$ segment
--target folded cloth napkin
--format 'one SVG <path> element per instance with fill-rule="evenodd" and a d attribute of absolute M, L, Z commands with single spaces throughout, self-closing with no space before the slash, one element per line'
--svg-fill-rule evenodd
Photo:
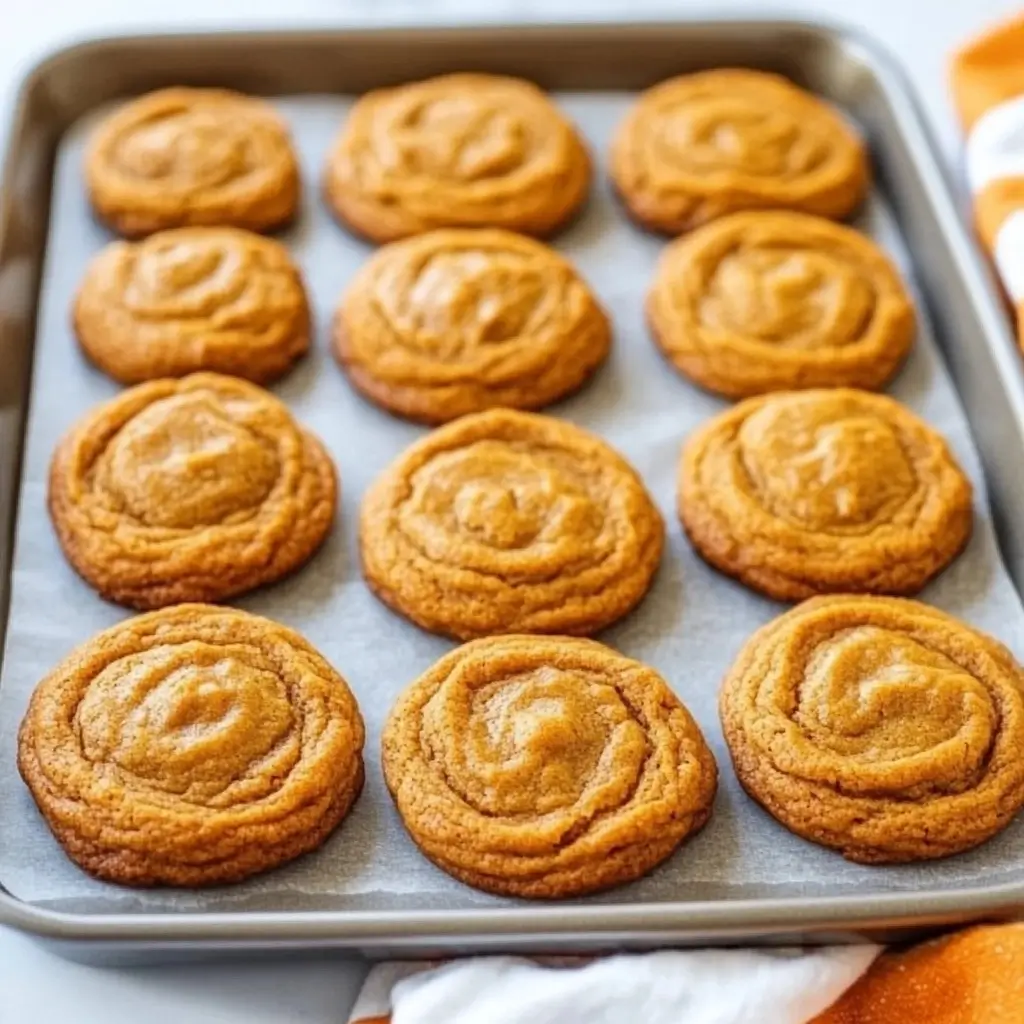
<path fill-rule="evenodd" d="M 1018 336 L 1024 338 L 1024 15 L 1001 25 L 963 47 L 954 56 L 951 71 L 952 94 L 966 134 L 966 175 L 973 199 L 977 232 L 991 255 L 1006 292 L 1017 310 Z"/>
<path fill-rule="evenodd" d="M 803 951 L 686 951 L 540 962 L 512 957 L 476 958 L 443 964 L 403 962 L 378 964 L 371 970 L 349 1020 L 357 1024 L 655 1024 L 1024 1024 L 1024 924 L 978 926 L 902 951 L 878 955 L 878 947 L 866 945 Z"/>
<path fill-rule="evenodd" d="M 828 1007 L 865 972 L 880 950 L 874 945 L 857 945 L 803 952 L 780 950 L 665 951 L 640 955 L 621 955 L 588 961 L 537 962 L 515 957 L 491 957 L 454 961 L 445 965 L 401 963 L 379 964 L 372 969 L 349 1020 L 363 1024 L 498 1024 L 758 1024 L 805 1024 Z"/>

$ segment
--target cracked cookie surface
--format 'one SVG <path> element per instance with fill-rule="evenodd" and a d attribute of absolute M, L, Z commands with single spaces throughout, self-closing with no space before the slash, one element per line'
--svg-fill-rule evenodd
<path fill-rule="evenodd" d="M 439 230 L 386 246 L 371 258 L 351 283 L 335 319 L 335 353 L 353 384 L 370 399 L 397 414 L 428 423 L 439 423 L 494 407 L 538 409 L 578 389 L 606 357 L 611 341 L 609 320 L 571 264 L 544 244 L 504 230 Z"/>
<path fill-rule="evenodd" d="M 342 677 L 297 633 L 272 621 L 232 609 L 185 604 L 123 621 L 77 648 L 37 686 L 19 732 L 17 765 L 46 821 L 69 857 L 91 875 L 120 884 L 198 886 L 233 882 L 274 867 L 318 847 L 344 818 L 362 788 L 364 727 L 356 702 Z"/>
<path fill-rule="evenodd" d="M 709 818 L 717 784 L 716 762 L 688 711 L 654 670 L 593 641 L 562 637 L 504 636 L 476 640 L 451 652 L 405 690 L 390 714 L 381 740 L 385 779 L 410 835 L 427 857 L 464 883 L 495 894 L 552 899 L 584 894 L 639 878 L 667 857 Z"/>
<path fill-rule="evenodd" d="M 227 90 L 175 87 L 152 92 L 126 103 L 100 125 L 90 143 L 84 168 L 90 199 L 98 216 L 124 237 L 139 237 L 167 228 L 204 225 L 234 226 L 259 231 L 279 227 L 292 219 L 298 207 L 300 189 L 298 165 L 285 123 L 266 101 Z"/>
<path fill-rule="evenodd" d="M 540 88 L 520 78 L 479 74 L 452 74 L 367 93 L 356 102 L 328 159 L 324 184 L 326 199 L 341 221 L 359 234 L 377 242 L 386 242 L 442 227 L 495 227 L 542 237 L 553 233 L 571 218 L 586 199 L 590 184 L 590 158 L 579 134 Z"/>
<path fill-rule="evenodd" d="M 785 208 L 843 220 L 860 204 L 868 188 L 869 172 L 864 144 L 838 113 L 816 97 L 777 75 L 746 69 L 719 69 L 678 76 L 654 86 L 639 97 L 618 131 L 611 148 L 611 177 L 630 214 L 642 225 L 667 234 L 681 234 L 728 213 L 746 209 Z"/>
<path fill-rule="evenodd" d="M 958 556 L 970 537 L 972 526 L 972 487 L 943 439 L 906 408 L 887 396 L 846 389 L 776 393 L 746 400 L 702 425 L 684 444 L 679 474 L 678 507 L 683 527 L 699 553 L 714 567 L 772 598 L 793 601 L 832 592 L 914 593 Z"/>
<path fill-rule="evenodd" d="M 661 517 L 635 471 L 605 442 L 577 427 L 549 417 L 510 410 L 492 410 L 459 419 L 430 433 L 400 456 L 367 490 L 361 507 L 360 538 L 364 577 L 383 602 L 427 630 L 463 639 L 497 633 L 595 633 L 628 613 L 645 595 L 661 557 L 665 531 Z"/>
<path fill-rule="evenodd" d="M 336 481 L 332 461 L 320 442 L 296 424 L 287 408 L 264 389 L 231 377 L 206 373 L 138 385 L 89 413 L 61 439 L 50 466 L 49 509 L 62 549 L 76 571 L 108 600 L 143 610 L 186 601 L 219 601 L 273 581 L 302 565 L 319 547 L 331 529 L 336 503 Z"/>
<path fill-rule="evenodd" d="M 653 338 L 670 362 L 684 375 L 702 387 L 734 399 L 775 391 L 824 387 L 881 388 L 898 369 L 914 341 L 915 315 L 909 296 L 891 261 L 871 240 L 848 227 L 794 212 L 738 212 L 702 227 L 666 247 L 645 307 Z"/>
<path fill-rule="evenodd" d="M 944 857 L 976 846 L 1007 826 L 1024 802 L 1024 674 L 1006 647 L 952 617 L 919 602 L 890 598 L 843 595 L 809 600 L 765 626 L 750 638 L 725 679 L 720 697 L 721 720 L 736 772 L 746 791 L 792 832 L 862 863 L 890 863 Z"/>
<path fill-rule="evenodd" d="M 116 242 L 103 249 L 90 264 L 75 302 L 74 321 L 77 338 L 89 358 L 108 374 L 126 385 L 206 370 L 266 383 L 280 376 L 309 348 L 310 314 L 303 282 L 285 247 L 276 241 L 233 228 L 184 228 L 159 232 L 138 243 Z"/>

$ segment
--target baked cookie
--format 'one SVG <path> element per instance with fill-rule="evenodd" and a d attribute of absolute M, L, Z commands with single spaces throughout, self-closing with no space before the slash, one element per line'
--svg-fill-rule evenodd
<path fill-rule="evenodd" d="M 968 542 L 972 527 L 972 488 L 943 439 L 904 407 L 890 398 L 853 389 L 777 393 L 744 401 L 701 427 L 683 446 L 677 503 L 682 524 L 698 552 L 714 567 L 772 598 L 793 601 L 832 592 L 914 593 L 950 563 Z"/>
<path fill-rule="evenodd" d="M 77 648 L 37 686 L 19 732 L 18 767 L 46 821 L 69 857 L 88 873 L 119 884 L 197 886 L 233 882 L 277 866 L 321 845 L 349 811 L 362 786 L 364 728 L 356 702 L 344 680 L 306 640 L 285 626 L 240 611 L 201 605 L 182 605 L 124 621 Z"/>
<path fill-rule="evenodd" d="M 895 373 L 913 343 L 915 314 L 903 283 L 889 259 L 870 239 L 851 229 L 820 218 L 785 211 L 736 213 L 704 226 L 670 244 L 663 253 L 647 303 L 648 322 L 655 340 L 672 365 L 698 385 L 733 399 L 782 390 L 842 386 L 878 389 Z"/>
<path fill-rule="evenodd" d="M 719 702 L 723 729 L 739 780 L 750 795 L 792 832 L 862 863 L 890 863 L 942 857 L 975 847 L 1007 826 L 1024 802 L 1024 674 L 1007 649 L 991 638 L 922 603 L 890 598 L 845 595 L 809 600 L 752 635 L 725 679 Z"/>
<path fill-rule="evenodd" d="M 138 237 L 166 228 L 195 225 L 235 226 L 259 231 L 279 227 L 292 219 L 298 208 L 300 186 L 297 162 L 285 124 L 266 101 L 221 89 L 168 88 L 144 95 L 124 105 L 101 124 L 92 140 L 86 157 L 85 172 L 90 199 L 97 215 L 122 236 Z"/>
<path fill-rule="evenodd" d="M 549 417 L 502 409 L 470 415 L 438 429 L 410 447 L 377 479 L 364 496 L 361 510 L 360 541 L 365 580 L 383 602 L 427 630 L 463 639 L 500 633 L 594 634 L 629 612 L 645 595 L 660 560 L 664 537 L 663 520 L 634 470 L 606 443 L 577 427 Z"/>
<path fill-rule="evenodd" d="M 363 267 L 349 288 L 335 319 L 335 352 L 353 384 L 374 402 L 400 415 L 436 424 L 493 407 L 540 408 L 578 389 L 608 354 L 611 338 L 609 321 L 570 263 L 542 243 L 506 231 L 453 229 L 432 232 L 385 246 Z"/>
<path fill-rule="evenodd" d="M 717 784 L 717 767 L 698 726 L 656 671 L 591 640 L 515 635 L 477 640 L 451 652 L 405 690 L 391 712 L 382 734 L 382 761 L 386 782 L 410 835 L 426 856 L 449 874 L 478 889 L 502 895 L 541 898 L 577 896 L 637 879 L 664 860 L 709 818 Z"/>
<path fill-rule="evenodd" d="M 580 136 L 541 89 L 519 78 L 479 74 L 453 74 L 368 93 L 356 103 L 328 159 L 324 185 L 326 199 L 340 220 L 357 233 L 377 242 L 386 242 L 442 227 L 498 227 L 539 236 L 548 236 L 568 221 L 586 199 L 590 183 L 590 159 Z"/>
<path fill-rule="evenodd" d="M 266 237 L 231 228 L 183 228 L 157 233 L 140 242 L 114 242 L 101 251 L 91 263 L 77 297 L 73 317 L 77 338 L 89 358 L 106 373 L 125 384 L 210 370 L 263 383 L 281 376 L 309 347 L 310 315 L 302 280 L 285 247 Z"/>
<path fill-rule="evenodd" d="M 137 386 L 89 413 L 68 432 L 57 447 L 50 468 L 49 507 L 60 544 L 75 570 L 107 599 L 138 609 L 150 609 L 184 601 L 220 601 L 281 578 L 307 561 L 329 533 L 335 512 L 336 482 L 332 461 L 320 442 L 297 425 L 282 402 L 255 385 L 218 374 L 197 374 L 178 380 L 163 380 Z"/>
<path fill-rule="evenodd" d="M 762 208 L 788 208 L 835 219 L 845 218 L 860 204 L 867 190 L 870 173 L 864 144 L 842 117 L 819 99 L 780 76 L 746 69 L 719 69 L 674 77 L 644 92 L 621 125 L 612 145 L 610 170 L 614 184 L 632 216 L 645 227 L 669 234 L 680 234 L 732 211 Z"/>

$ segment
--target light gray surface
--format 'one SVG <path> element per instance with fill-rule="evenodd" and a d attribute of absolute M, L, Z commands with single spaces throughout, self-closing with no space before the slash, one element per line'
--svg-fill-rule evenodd
<path fill-rule="evenodd" d="M 348 821 L 318 853 L 241 885 L 216 890 L 135 892 L 91 880 L 62 855 L 14 772 L 0 773 L 0 880 L 17 897 L 57 909 L 106 911 L 352 908 L 357 909 L 467 908 L 502 903 L 459 884 L 428 863 L 406 838 L 383 785 L 378 762 L 380 726 L 399 691 L 452 645 L 391 615 L 370 593 L 359 576 L 355 528 L 360 498 L 375 475 L 425 429 L 391 418 L 358 398 L 326 352 L 326 328 L 340 292 L 370 251 L 332 222 L 312 187 L 348 103 L 342 97 L 279 101 L 294 134 L 308 191 L 299 228 L 286 237 L 310 288 L 320 342 L 310 357 L 275 389 L 299 418 L 325 440 L 341 472 L 342 505 L 334 533 L 326 548 L 290 580 L 240 600 L 243 607 L 285 622 L 303 632 L 350 681 L 367 721 L 367 785 Z M 612 903 L 781 895 L 787 892 L 865 893 L 1010 881 L 1019 870 L 1012 851 L 1024 836 L 1024 820 L 976 852 L 936 864 L 880 869 L 854 865 L 789 833 L 744 797 L 731 770 L 716 714 L 718 684 L 732 658 L 753 630 L 783 610 L 703 565 L 681 534 L 673 509 L 679 443 L 694 427 L 728 406 L 669 372 L 648 338 L 642 315 L 643 298 L 664 242 L 631 226 L 610 194 L 603 164 L 612 132 L 634 97 L 624 94 L 565 95 L 558 100 L 584 133 L 598 162 L 594 195 L 582 218 L 557 239 L 557 247 L 573 259 L 613 317 L 615 341 L 611 361 L 579 395 L 551 411 L 608 438 L 639 469 L 666 519 L 668 544 L 654 587 L 638 611 L 602 637 L 623 652 L 657 667 L 698 718 L 721 766 L 721 788 L 712 820 L 700 835 L 648 878 L 597 898 Z M 98 599 L 63 560 L 44 510 L 47 467 L 58 438 L 79 415 L 119 392 L 118 386 L 85 363 L 70 334 L 67 310 L 88 260 L 109 237 L 90 217 L 81 182 L 82 147 L 97 118 L 89 117 L 68 134 L 59 155 L 40 318 L 15 562 L 9 638 L 0 693 L 0 764 L 14 761 L 17 724 L 33 686 L 65 652 L 128 613 Z M 923 595 L 924 599 L 986 629 L 1024 654 L 1024 611 L 997 554 L 976 456 L 960 407 L 928 331 L 921 329 L 913 354 L 890 391 L 946 434 L 977 488 L 975 533 L 967 550 Z M 859 224 L 908 266 L 890 218 L 876 196 Z"/>
<path fill-rule="evenodd" d="M 323 1023 L 343 1021 L 363 967 L 353 960 L 303 965 L 283 963 L 251 967 L 220 964 L 177 969 L 103 971 L 68 962 L 44 951 L 27 938 L 0 927 L 0 1021 L 73 1021 L 77 1024 L 131 1024 L 143 1018 L 150 1024 L 177 1024 L 184 1019 L 222 1024 L 251 1024 L 284 1020 Z M 40 0 L 31 4 L 8 1 L 4 9 L 4 31 L 0 36 L 0 94 L 9 98 L 19 77 L 39 52 L 77 35 L 131 26 L 140 31 L 160 26 L 186 28 L 215 23 L 225 27 L 330 24 L 353 17 L 398 17 L 414 20 L 583 16 L 596 11 L 607 17 L 635 17 L 656 12 L 662 16 L 712 7 L 717 15 L 753 9 L 767 14 L 766 4 L 752 0 L 718 0 L 712 5 L 695 0 L 664 0 L 656 3 L 574 0 L 400 0 L 344 3 L 337 0 L 220 0 L 216 5 L 200 0 L 178 0 L 171 5 L 153 0 Z M 786 11 L 836 17 L 862 27 L 884 41 L 905 66 L 942 141 L 947 159 L 958 159 L 958 137 L 946 102 L 945 61 L 949 49 L 967 34 L 1020 8 L 1019 0 L 951 0 L 923 7 L 921 0 L 787 0 Z"/>
<path fill-rule="evenodd" d="M 159 29 L 333 27 L 349 24 L 463 24 L 469 22 L 547 22 L 596 18 L 605 20 L 686 17 L 726 17 L 745 14 L 830 18 L 867 30 L 890 49 L 906 67 L 919 90 L 925 108 L 942 141 L 947 156 L 959 158 L 959 136 L 949 108 L 945 77 L 947 57 L 952 47 L 975 31 L 1022 8 L 1019 0 L 805 0 L 531 0 L 215 0 L 174 0 L 36 0 L 30 3 L 0 0 L 5 29 L 0 35 L 0 69 L 6 69 L 6 82 L 0 73 L 0 97 L 43 51 L 77 37 L 115 31 L 151 32 Z"/>

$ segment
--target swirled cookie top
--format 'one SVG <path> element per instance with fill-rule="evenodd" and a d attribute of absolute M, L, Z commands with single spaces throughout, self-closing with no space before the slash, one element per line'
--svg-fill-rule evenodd
<path fill-rule="evenodd" d="M 1024 801 L 1024 675 L 1008 651 L 995 641 L 935 609 L 919 603 L 888 598 L 842 596 L 809 600 L 752 636 L 726 679 L 721 696 L 722 719 L 740 778 L 751 793 L 794 831 L 864 861 L 908 860 L 939 856 L 974 846 L 1006 825 Z"/>
<path fill-rule="evenodd" d="M 390 715 L 382 740 L 385 776 L 409 830 L 427 854 L 458 877 L 489 891 L 550 896 L 589 891 L 640 875 L 666 856 L 708 816 L 716 785 L 715 763 L 694 721 L 662 679 L 650 669 L 592 641 L 510 635 L 477 640 L 451 653 L 405 691 Z"/>
<path fill-rule="evenodd" d="M 495 407 L 539 407 L 580 386 L 607 353 L 610 343 L 610 323 L 573 266 L 547 246 L 523 236 L 500 230 L 441 229 L 383 247 L 353 279 L 338 313 L 335 336 L 337 354 L 355 384 L 385 407 L 432 423 Z"/>
<path fill-rule="evenodd" d="M 616 186 L 634 215 L 650 227 L 678 234 L 732 211 L 762 208 L 788 208 L 841 219 L 862 200 L 869 176 L 863 143 L 841 117 L 823 102 L 779 76 L 743 69 L 721 69 L 679 76 L 660 83 L 642 94 L 621 126 L 612 146 L 611 169 Z"/>
<path fill-rule="evenodd" d="M 463 637 L 499 632 L 593 632 L 633 608 L 646 590 L 660 557 L 664 534 L 661 518 L 634 470 L 605 443 L 575 426 L 549 418 L 502 409 L 463 418 L 433 432 L 399 458 L 367 492 L 360 517 L 364 573 L 381 598 L 427 628 Z"/>
<path fill-rule="evenodd" d="M 369 93 L 356 103 L 328 160 L 325 188 L 337 213 L 357 231 L 379 241 L 389 241 L 435 228 L 451 226 L 502 227 L 528 234 L 546 235 L 564 222 L 585 199 L 589 186 L 590 165 L 586 150 L 575 130 L 539 88 L 521 79 L 488 75 L 454 74 Z"/>
<path fill-rule="evenodd" d="M 71 856 L 94 875 L 130 884 L 206 884 L 233 880 L 273 866 L 317 845 L 342 817 L 360 790 L 364 729 L 357 705 L 345 682 L 299 634 L 275 623 L 237 610 L 187 604 L 127 620 L 79 647 L 37 686 L 21 728 L 18 765 L 42 811 Z"/>
<path fill-rule="evenodd" d="M 310 318 L 303 282 L 285 247 L 271 239 L 233 228 L 180 228 L 157 233 L 138 243 L 120 242 L 109 244 L 91 263 L 75 303 L 75 327 L 82 346 L 93 361 L 117 379 L 129 383 L 208 370 L 262 382 L 281 374 L 309 346 Z"/>
<path fill-rule="evenodd" d="M 134 236 L 181 225 L 231 225 L 259 230 L 279 225 L 292 217 L 298 201 L 299 183 L 297 163 L 285 124 L 265 101 L 226 90 L 171 88 L 147 94 L 122 106 L 97 129 L 86 157 L 86 175 L 91 198 L 98 212 L 123 234 Z"/>
<path fill-rule="evenodd" d="M 744 401 L 701 427 L 684 445 L 679 481 L 679 512 L 690 538 L 709 561 L 752 586 L 780 599 L 798 599 L 829 591 L 913 592 L 943 567 L 962 549 L 972 529 L 971 486 L 941 437 L 900 404 L 887 397 L 848 389 L 777 393 Z"/>
<path fill-rule="evenodd" d="M 787 389 L 842 386 L 878 388 L 897 370 L 913 340 L 915 315 L 908 293 L 890 260 L 873 242 L 856 231 L 820 218 L 797 213 L 757 211 L 726 216 L 672 243 L 663 254 L 646 306 L 656 341 L 678 369 L 701 385 L 734 398 Z"/>
<path fill-rule="evenodd" d="M 78 571 L 103 593 L 137 608 L 156 607 L 182 600 L 222 598 L 277 578 L 307 559 L 325 537 L 333 519 L 336 487 L 332 463 L 320 443 L 296 424 L 286 407 L 268 392 L 244 381 L 216 374 L 196 374 L 177 380 L 159 380 L 128 390 L 83 418 L 60 442 L 50 468 L 50 509 L 64 551 Z"/>

